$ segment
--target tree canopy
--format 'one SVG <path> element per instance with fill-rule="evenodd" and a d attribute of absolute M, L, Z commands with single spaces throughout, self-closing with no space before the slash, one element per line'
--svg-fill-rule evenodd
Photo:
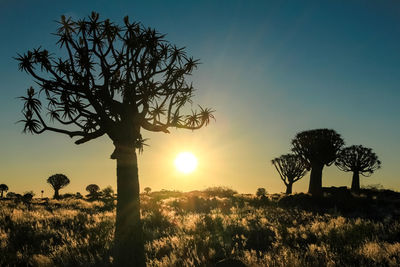
<path fill-rule="evenodd" d="M 381 168 L 381 161 L 379 160 L 377 155 L 373 152 L 371 148 L 367 148 L 361 145 L 354 145 L 342 149 L 339 154 L 337 158 L 335 163 L 338 168 L 346 172 L 353 172 L 355 171 L 359 173 L 364 176 L 369 176 L 377 170 Z"/>
<path fill-rule="evenodd" d="M 126 16 L 122 27 L 107 19 L 103 20 L 94 12 L 86 19 L 75 20 L 62 16 L 56 34 L 60 48 L 64 48 L 64 57 L 59 57 L 40 47 L 18 55 L 19 69 L 28 73 L 34 78 L 39 89 L 38 93 L 32 86 L 27 91 L 27 96 L 21 97 L 24 102 L 23 115 L 24 131 L 39 134 L 45 131 L 55 132 L 78 138 L 74 143 L 81 144 L 106 134 L 116 143 L 132 144 L 142 150 L 144 141 L 140 134 L 140 128 L 152 131 L 168 133 L 170 127 L 193 129 L 198 129 L 207 124 L 214 118 L 212 109 L 199 107 L 199 111 L 194 110 L 188 115 L 182 114 L 183 107 L 190 102 L 194 91 L 193 85 L 184 79 L 198 66 L 199 61 L 186 55 L 184 49 L 171 44 L 164 39 L 165 36 L 150 28 L 146 28 L 138 22 L 131 22 Z M 118 156 L 118 150 L 113 155 L 113 159 Z M 46 115 L 50 120 L 45 120 Z"/>
<path fill-rule="evenodd" d="M 96 194 L 100 189 L 100 187 L 98 185 L 94 184 L 90 184 L 86 187 L 86 191 L 87 191 L 92 195 Z"/>
<path fill-rule="evenodd" d="M 342 137 L 335 131 L 331 129 L 315 129 L 298 133 L 292 141 L 292 150 L 295 154 L 299 155 L 306 164 L 309 169 L 313 163 L 317 163 L 328 166 L 334 163 L 338 153 L 344 144 Z"/>

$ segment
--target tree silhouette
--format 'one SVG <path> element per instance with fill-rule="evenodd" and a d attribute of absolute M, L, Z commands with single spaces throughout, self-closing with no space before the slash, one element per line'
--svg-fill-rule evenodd
<path fill-rule="evenodd" d="M 295 137 L 292 141 L 292 150 L 295 154 L 299 155 L 304 162 L 308 170 L 311 170 L 309 188 L 309 193 L 316 196 L 322 195 L 322 172 L 324 165 L 330 166 L 335 160 L 339 151 L 344 144 L 344 142 L 340 135 L 333 130 L 329 129 L 314 129 L 297 133 Z"/>
<path fill-rule="evenodd" d="M 18 195 L 14 192 L 8 192 L 6 195 L 7 198 L 16 198 L 16 195 Z"/>
<path fill-rule="evenodd" d="M 48 183 L 53 187 L 54 191 L 54 199 L 58 199 L 60 198 L 59 194 L 59 190 L 67 186 L 70 182 L 70 181 L 67 176 L 66 176 L 63 174 L 54 174 L 47 179 L 47 183 Z"/>
<path fill-rule="evenodd" d="M 259 197 L 265 197 L 267 193 L 266 189 L 264 188 L 258 188 L 256 192 L 256 196 Z"/>
<path fill-rule="evenodd" d="M 346 172 L 353 172 L 352 184 L 351 185 L 351 190 L 356 191 L 360 190 L 360 174 L 366 177 L 368 177 L 374 173 L 377 170 L 381 168 L 381 161 L 379 160 L 377 155 L 373 152 L 371 148 L 367 148 L 360 145 L 354 145 L 349 147 L 343 148 L 340 152 L 337 158 L 335 163 L 338 168 Z"/>
<path fill-rule="evenodd" d="M 149 187 L 145 187 L 144 190 L 146 194 L 149 194 L 151 192 L 151 188 Z"/>
<path fill-rule="evenodd" d="M 282 180 L 286 186 L 286 194 L 292 194 L 292 189 L 293 183 L 299 180 L 304 176 L 307 171 L 307 167 L 305 163 L 298 155 L 292 154 L 286 154 L 274 159 L 271 161 L 274 166 L 279 174 Z"/>
<path fill-rule="evenodd" d="M 86 191 L 88 191 L 90 196 L 93 197 L 97 197 L 99 194 L 100 187 L 98 185 L 94 184 L 90 184 L 86 187 Z"/>
<path fill-rule="evenodd" d="M 2 199 L 5 191 L 6 193 L 9 189 L 7 185 L 5 184 L 0 184 L 1 197 Z"/>
<path fill-rule="evenodd" d="M 23 111 L 24 131 L 38 134 L 48 131 L 64 134 L 72 138 L 78 138 L 74 143 L 81 144 L 104 135 L 111 139 L 115 148 L 110 158 L 117 160 L 117 205 L 114 264 L 119 265 L 145 266 L 143 237 L 140 216 L 139 184 L 136 149 L 142 152 L 145 139 L 142 138 L 141 129 L 156 132 L 169 133 L 169 127 L 195 130 L 207 125 L 213 117 L 212 109 L 199 107 L 199 111 L 194 111 L 189 115 L 183 115 L 182 111 L 187 103 L 191 104 L 194 88 L 186 79 L 198 65 L 198 61 L 186 55 L 184 48 L 179 48 L 164 40 L 165 36 L 150 28 L 145 28 L 141 23 L 131 22 L 126 16 L 121 27 L 108 20 L 101 20 L 94 11 L 87 19 L 73 20 L 62 15 L 57 33 L 59 46 L 64 49 L 65 58 L 57 57 L 42 48 L 37 48 L 17 57 L 19 68 L 32 76 L 39 87 L 42 94 L 37 94 L 33 87 L 28 88 L 26 96 L 21 98 L 25 103 Z M 44 112 L 49 117 L 49 121 L 45 121 Z M 48 104 L 43 106 L 42 101 Z"/>
<path fill-rule="evenodd" d="M 114 196 L 114 191 L 112 187 L 111 186 L 107 186 L 107 187 L 103 189 L 101 193 L 103 197 L 108 198 L 113 198 Z"/>

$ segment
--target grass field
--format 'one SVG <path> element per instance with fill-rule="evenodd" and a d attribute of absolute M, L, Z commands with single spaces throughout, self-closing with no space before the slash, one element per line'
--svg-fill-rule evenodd
<path fill-rule="evenodd" d="M 185 193 L 170 191 L 155 192 L 141 195 L 143 226 L 146 243 L 145 247 L 148 266 L 212 266 L 220 260 L 230 258 L 238 259 L 250 266 L 400 266 L 400 201 L 399 194 L 391 191 L 367 190 L 355 195 L 347 191 L 340 193 L 326 193 L 322 199 L 316 200 L 305 194 L 298 194 L 287 196 L 277 194 L 259 198 L 253 195 L 234 194 L 228 190 L 218 188 L 213 190 Z M 0 201 L 0 266 L 108 266 L 112 264 L 113 233 L 115 221 L 115 199 L 104 199 L 89 201 L 72 197 L 61 200 L 33 199 L 30 204 L 11 199 Z"/>

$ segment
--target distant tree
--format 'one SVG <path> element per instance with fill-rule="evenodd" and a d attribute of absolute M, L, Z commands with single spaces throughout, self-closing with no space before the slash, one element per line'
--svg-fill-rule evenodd
<path fill-rule="evenodd" d="M 62 174 L 54 174 L 47 179 L 47 183 L 48 183 L 53 187 L 54 191 L 54 199 L 60 199 L 59 190 L 67 186 L 70 182 L 70 181 L 66 175 Z"/>
<path fill-rule="evenodd" d="M 120 265 L 145 266 L 144 242 L 140 214 L 139 182 L 136 149 L 142 152 L 145 139 L 141 138 L 141 128 L 148 131 L 169 133 L 170 127 L 195 130 L 207 125 L 214 118 L 212 109 L 199 107 L 200 111 L 193 111 L 188 115 L 183 114 L 186 104 L 192 103 L 194 88 L 186 79 L 198 65 L 198 61 L 188 56 L 183 48 L 178 48 L 165 40 L 165 36 L 150 28 L 146 28 L 140 22 L 132 22 L 125 16 L 123 26 L 117 25 L 107 19 L 101 20 L 98 14 L 94 12 L 86 19 L 75 20 L 62 16 L 56 34 L 59 46 L 65 50 L 60 54 L 66 57 L 56 57 L 46 49 L 38 48 L 18 56 L 19 68 L 32 76 L 40 88 L 40 96 L 31 86 L 27 91 L 27 96 L 21 98 L 25 102 L 23 114 L 24 131 L 39 134 L 48 131 L 64 134 L 72 138 L 80 138 L 74 143 L 81 144 L 104 135 L 108 136 L 113 142 L 115 149 L 110 158 L 117 160 L 117 191 L 118 201 L 116 215 L 115 246 L 114 263 Z M 44 120 L 47 114 L 49 121 Z"/>
<path fill-rule="evenodd" d="M 100 188 L 98 185 L 94 184 L 90 184 L 86 187 L 86 191 L 90 192 L 89 193 L 89 196 L 93 197 L 97 197 L 99 196 L 99 192 Z"/>
<path fill-rule="evenodd" d="M 264 188 L 258 188 L 256 192 L 256 196 L 259 197 L 265 197 L 267 193 L 266 189 Z"/>
<path fill-rule="evenodd" d="M 308 192 L 316 196 L 322 195 L 322 170 L 325 165 L 329 166 L 334 163 L 340 150 L 344 144 L 344 142 L 340 135 L 335 131 L 330 129 L 315 129 L 298 133 L 292 141 L 292 151 L 299 156 L 304 162 L 308 170 L 311 170 L 309 188 Z"/>
<path fill-rule="evenodd" d="M 5 184 L 0 184 L 1 198 L 3 198 L 3 195 L 5 191 L 6 193 L 9 189 L 7 185 Z"/>
<path fill-rule="evenodd" d="M 352 184 L 351 185 L 351 190 L 356 191 L 360 191 L 360 174 L 366 177 L 370 176 L 377 170 L 381 168 L 381 161 L 379 160 L 377 155 L 373 152 L 371 148 L 367 148 L 360 145 L 354 145 L 349 147 L 343 148 L 338 155 L 335 163 L 338 168 L 346 172 L 353 172 Z"/>
<path fill-rule="evenodd" d="M 43 198 L 43 196 L 44 190 L 41 190 L 41 198 Z"/>
<path fill-rule="evenodd" d="M 112 187 L 111 186 L 107 186 L 107 187 L 103 189 L 101 193 L 103 197 L 108 198 L 113 198 L 114 196 L 114 191 Z"/>
<path fill-rule="evenodd" d="M 305 162 L 297 155 L 293 154 L 286 154 L 274 159 L 271 161 L 274 166 L 279 174 L 280 177 L 286 186 L 286 194 L 291 194 L 292 192 L 293 183 L 301 179 L 306 174 L 307 170 Z"/>
<path fill-rule="evenodd" d="M 29 190 L 31 191 L 26 191 L 23 193 L 23 197 L 25 195 L 31 195 L 33 199 L 33 196 L 35 196 L 35 194 L 33 190 Z"/>
<path fill-rule="evenodd" d="M 151 192 L 151 188 L 149 187 L 145 187 L 144 190 L 146 194 L 149 194 Z"/>
<path fill-rule="evenodd" d="M 7 198 L 16 198 L 16 195 L 18 195 L 14 192 L 8 192 L 6 195 Z"/>
<path fill-rule="evenodd" d="M 22 199 L 25 204 L 30 204 L 35 194 L 34 195 L 33 191 L 29 191 L 25 192 L 22 196 Z"/>

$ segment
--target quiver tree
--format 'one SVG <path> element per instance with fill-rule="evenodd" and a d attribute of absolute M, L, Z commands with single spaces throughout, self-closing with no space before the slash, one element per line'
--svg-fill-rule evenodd
<path fill-rule="evenodd" d="M 381 168 L 381 161 L 379 160 L 377 155 L 373 152 L 371 148 L 367 148 L 360 145 L 354 145 L 349 147 L 343 148 L 339 153 L 335 163 L 338 168 L 346 172 L 353 172 L 352 184 L 351 185 L 351 190 L 356 191 L 360 190 L 360 174 L 366 177 L 368 177 L 374 173 L 377 170 Z"/>
<path fill-rule="evenodd" d="M 267 193 L 266 189 L 264 188 L 258 188 L 256 192 L 256 196 L 260 198 L 263 197 L 265 197 Z"/>
<path fill-rule="evenodd" d="M 86 191 L 88 191 L 90 196 L 93 197 L 97 197 L 99 194 L 100 187 L 98 185 L 94 184 L 90 184 L 86 187 Z"/>
<path fill-rule="evenodd" d="M 58 199 L 60 198 L 59 194 L 59 190 L 67 186 L 70 182 L 70 181 L 67 176 L 66 176 L 63 174 L 54 174 L 47 179 L 47 183 L 48 183 L 53 187 L 54 191 L 54 199 Z"/>
<path fill-rule="evenodd" d="M 151 188 L 149 187 L 145 187 L 144 190 L 146 194 L 149 194 L 151 192 Z"/>
<path fill-rule="evenodd" d="M 341 148 L 344 144 L 344 142 L 340 135 L 335 131 L 330 129 L 315 129 L 298 133 L 292 141 L 292 151 L 301 158 L 308 170 L 311 170 L 309 188 L 308 192 L 316 196 L 322 195 L 322 170 L 325 165 L 329 166 L 334 163 Z"/>
<path fill-rule="evenodd" d="M 3 198 L 4 194 L 5 191 L 6 193 L 9 189 L 7 185 L 5 184 L 0 184 L 1 198 Z"/>
<path fill-rule="evenodd" d="M 274 166 L 279 174 L 280 177 L 286 186 L 286 194 L 292 194 L 292 189 L 293 183 L 299 180 L 304 176 L 307 171 L 306 165 L 302 159 L 298 155 L 292 154 L 286 154 L 274 159 L 271 161 Z"/>
<path fill-rule="evenodd" d="M 150 28 L 146 28 L 138 22 L 132 22 L 125 16 L 122 27 L 107 19 L 103 21 L 94 11 L 87 19 L 73 20 L 62 15 L 56 34 L 60 48 L 65 49 L 61 54 L 66 57 L 58 57 L 43 48 L 33 49 L 17 57 L 19 68 L 32 76 L 39 88 L 39 95 L 31 86 L 27 92 L 27 96 L 21 98 L 24 102 L 23 115 L 24 131 L 39 134 L 48 131 L 64 134 L 72 138 L 77 138 L 74 143 L 81 144 L 104 135 L 108 136 L 114 144 L 114 150 L 110 157 L 117 161 L 117 201 L 114 264 L 121 266 L 145 266 L 143 237 L 140 218 L 139 185 L 136 149 L 142 151 L 145 139 L 142 138 L 141 130 L 168 133 L 170 127 L 195 130 L 207 125 L 214 116 L 211 109 L 199 107 L 199 111 L 194 110 L 188 115 L 182 114 L 183 109 L 192 99 L 194 88 L 186 79 L 198 65 L 198 61 L 186 55 L 184 48 L 179 48 L 164 40 L 165 36 Z"/>

